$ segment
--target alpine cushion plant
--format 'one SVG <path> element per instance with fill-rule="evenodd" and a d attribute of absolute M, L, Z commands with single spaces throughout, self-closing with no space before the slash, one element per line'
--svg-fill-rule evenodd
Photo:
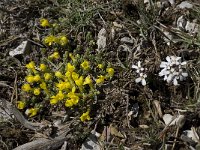
<path fill-rule="evenodd" d="M 161 67 L 162 69 L 159 74 L 159 76 L 164 76 L 164 80 L 168 82 L 166 83 L 171 83 L 172 81 L 174 85 L 179 85 L 178 82 L 178 80 L 182 81 L 185 80 L 188 75 L 188 73 L 186 71 L 186 66 L 187 62 L 186 61 L 182 62 L 181 61 L 181 57 L 173 56 L 167 56 L 166 58 L 167 62 L 162 61 L 160 65 L 160 69 Z"/>
<path fill-rule="evenodd" d="M 96 96 L 99 92 L 98 90 L 104 82 L 109 82 L 114 75 L 114 70 L 110 64 L 101 64 L 103 60 L 101 60 L 98 56 L 98 60 L 96 55 L 92 54 L 88 58 L 88 54 L 84 54 L 83 51 L 79 55 L 75 50 L 67 51 L 65 45 L 69 44 L 67 36 L 63 35 L 61 36 L 58 34 L 57 36 L 49 34 L 49 36 L 44 37 L 43 40 L 49 49 L 56 50 L 50 52 L 43 56 L 39 62 L 30 61 L 26 66 L 26 70 L 27 74 L 21 88 L 21 100 L 17 102 L 17 107 L 24 112 L 27 116 L 32 117 L 41 114 L 42 110 L 49 110 L 54 111 L 58 110 L 63 109 L 71 111 L 80 110 L 79 115 L 79 119 L 83 122 L 91 119 L 89 115 L 90 109 Z M 41 26 L 47 27 L 47 23 L 45 19 Z M 49 26 L 50 30 L 54 26 Z"/>

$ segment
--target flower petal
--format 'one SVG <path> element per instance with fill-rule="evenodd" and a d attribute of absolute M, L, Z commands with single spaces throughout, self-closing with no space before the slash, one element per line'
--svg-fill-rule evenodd
<path fill-rule="evenodd" d="M 142 78 L 140 77 L 138 78 L 136 78 L 135 81 L 137 83 L 141 82 Z"/>
<path fill-rule="evenodd" d="M 182 76 L 185 77 L 189 76 L 188 75 L 188 73 L 184 72 L 182 72 Z"/>
<path fill-rule="evenodd" d="M 146 85 L 146 81 L 143 77 L 142 81 L 142 85 L 145 86 Z"/>
<path fill-rule="evenodd" d="M 138 66 L 134 65 L 132 65 L 133 70 L 134 69 L 138 69 Z"/>
<path fill-rule="evenodd" d="M 138 61 L 138 66 L 140 69 L 141 65 L 141 61 Z"/>
<path fill-rule="evenodd" d="M 165 62 L 161 62 L 160 67 L 160 68 L 164 68 L 168 66 L 166 65 L 169 63 Z"/>
<path fill-rule="evenodd" d="M 177 79 L 175 77 L 173 80 L 173 84 L 175 85 L 179 85 Z"/>

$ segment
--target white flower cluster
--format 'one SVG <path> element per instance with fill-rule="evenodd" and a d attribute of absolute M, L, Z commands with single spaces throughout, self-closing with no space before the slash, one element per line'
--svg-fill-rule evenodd
<path fill-rule="evenodd" d="M 181 57 L 171 56 L 167 56 L 166 58 L 167 62 L 161 62 L 160 67 L 161 68 L 163 68 L 159 74 L 159 76 L 164 76 L 164 81 L 165 79 L 168 83 L 173 82 L 174 85 L 178 85 L 178 80 L 182 81 L 185 80 L 188 75 L 188 73 L 186 72 L 184 72 L 186 67 L 187 62 L 186 61 L 182 62 L 181 61 Z"/>
<path fill-rule="evenodd" d="M 132 65 L 132 68 L 135 69 L 136 69 L 136 73 L 140 74 L 139 75 L 139 77 L 135 79 L 136 84 L 137 83 L 141 82 L 144 87 L 146 84 L 146 80 L 145 79 L 147 76 L 144 72 L 146 69 L 142 67 L 141 68 L 141 63 L 139 60 L 136 67 L 136 65 Z"/>

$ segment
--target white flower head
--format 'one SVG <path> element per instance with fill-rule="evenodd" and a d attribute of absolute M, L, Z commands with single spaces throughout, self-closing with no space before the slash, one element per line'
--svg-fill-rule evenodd
<path fill-rule="evenodd" d="M 164 76 L 164 80 L 168 82 L 169 83 L 173 82 L 174 85 L 179 85 L 178 82 L 178 80 L 182 81 L 185 80 L 188 75 L 188 73 L 183 71 L 185 71 L 185 68 L 187 63 L 186 61 L 182 62 L 181 61 L 181 57 L 171 56 L 167 56 L 166 58 L 167 62 L 161 62 L 160 67 L 160 68 L 164 68 L 160 71 L 159 76 Z"/>
<path fill-rule="evenodd" d="M 137 65 L 132 65 L 132 68 L 137 70 L 136 71 L 136 72 L 139 76 L 139 77 L 135 79 L 136 84 L 137 83 L 141 82 L 144 87 L 146 84 L 146 80 L 144 79 L 148 76 L 143 72 L 148 69 L 142 67 L 141 65 L 141 61 L 138 61 Z"/>
<path fill-rule="evenodd" d="M 136 78 L 135 81 L 137 83 L 141 82 L 144 87 L 146 84 L 146 80 L 144 79 L 148 76 L 146 74 L 140 73 L 140 77 Z"/>

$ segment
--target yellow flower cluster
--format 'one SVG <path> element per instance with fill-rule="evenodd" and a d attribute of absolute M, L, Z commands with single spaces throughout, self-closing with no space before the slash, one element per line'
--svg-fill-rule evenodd
<path fill-rule="evenodd" d="M 49 46 L 51 46 L 53 44 L 60 44 L 58 45 L 64 46 L 68 44 L 68 38 L 65 36 L 57 36 L 57 37 L 53 35 L 49 35 L 44 38 L 44 43 Z"/>
<path fill-rule="evenodd" d="M 18 109 L 23 110 L 27 116 L 32 117 L 37 115 L 42 107 L 48 108 L 54 111 L 57 106 L 59 110 L 62 105 L 66 109 L 71 110 L 74 108 L 84 108 L 80 111 L 85 113 L 79 115 L 81 121 L 83 122 L 91 120 L 90 115 L 90 111 L 87 107 L 91 105 L 91 102 L 94 98 L 99 92 L 97 89 L 105 82 L 110 80 L 114 75 L 114 69 L 108 65 L 104 63 L 97 63 L 95 59 L 90 59 L 90 55 L 86 55 L 82 56 L 79 52 L 76 52 L 76 49 L 69 53 L 64 51 L 68 46 L 69 41 L 67 37 L 61 33 L 56 33 L 56 30 L 59 24 L 50 24 L 48 20 L 44 18 L 40 20 L 40 26 L 44 28 L 48 27 L 51 34 L 43 38 L 43 43 L 48 46 L 51 46 L 56 49 L 46 58 L 42 59 L 44 62 L 37 64 L 33 61 L 32 61 L 26 65 L 27 72 L 27 76 L 25 77 L 25 81 L 21 88 L 23 97 L 23 100 L 16 102 Z M 65 53 L 61 56 L 59 52 Z"/>

